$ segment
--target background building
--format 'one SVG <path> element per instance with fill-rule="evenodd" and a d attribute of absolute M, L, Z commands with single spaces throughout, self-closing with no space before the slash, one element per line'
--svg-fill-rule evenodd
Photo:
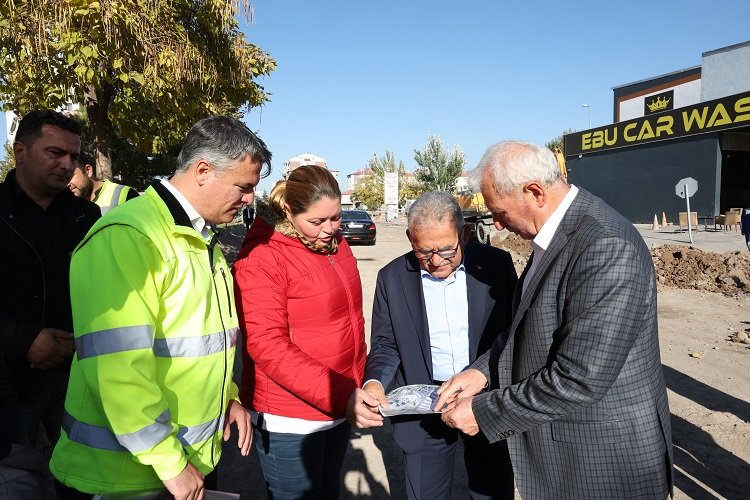
<path fill-rule="evenodd" d="M 356 188 L 358 183 L 362 181 L 366 178 L 370 176 L 374 175 L 373 169 L 367 168 L 360 169 L 352 173 L 347 175 L 347 192 L 353 192 Z"/>
<path fill-rule="evenodd" d="M 306 153 L 304 154 L 298 155 L 291 158 L 284 163 L 284 169 L 283 178 L 287 178 L 291 171 L 301 166 L 310 165 L 315 165 L 323 167 L 329 170 L 338 182 L 338 177 L 339 171 L 330 169 L 325 159 L 311 153 Z"/>
<path fill-rule="evenodd" d="M 701 215 L 710 216 L 723 213 L 730 208 L 750 206 L 750 41 L 703 53 L 701 65 L 614 88 L 613 124 L 566 135 L 564 139 L 569 181 L 588 190 L 601 197 L 633 222 L 652 222 L 654 214 L 666 213 L 669 220 L 676 221 L 678 212 L 686 210 L 685 200 L 676 195 L 676 186 L 681 179 L 692 178 L 698 182 L 698 189 L 690 199 L 690 209 Z"/>

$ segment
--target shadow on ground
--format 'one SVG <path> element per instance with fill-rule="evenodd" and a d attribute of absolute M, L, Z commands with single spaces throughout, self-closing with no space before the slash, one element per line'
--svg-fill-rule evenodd
<path fill-rule="evenodd" d="M 691 499 L 716 498 L 703 484 L 725 498 L 747 498 L 747 493 L 750 489 L 750 477 L 747 473 L 750 468 L 750 464 L 720 446 L 709 433 L 680 417 L 672 415 L 672 425 L 675 467 L 675 485 Z M 718 390 L 668 366 L 663 366 L 667 385 L 670 390 L 712 411 L 729 413 L 744 421 L 750 421 L 750 403 Z M 724 464 L 720 470 L 714 464 Z"/>

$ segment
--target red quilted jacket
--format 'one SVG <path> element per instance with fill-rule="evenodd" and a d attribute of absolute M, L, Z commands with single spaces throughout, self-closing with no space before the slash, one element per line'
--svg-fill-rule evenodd
<path fill-rule="evenodd" d="M 273 218 L 261 213 L 248 232 L 233 270 L 238 311 L 244 344 L 242 381 L 240 395 L 243 405 L 247 408 L 276 415 L 319 421 L 343 418 L 347 400 L 355 387 L 361 386 L 366 356 L 361 284 L 355 258 L 345 241 L 340 240 L 337 253 L 330 255 L 318 254 L 306 248 L 300 241 L 279 232 L 283 227 L 278 220 L 265 221 Z"/>

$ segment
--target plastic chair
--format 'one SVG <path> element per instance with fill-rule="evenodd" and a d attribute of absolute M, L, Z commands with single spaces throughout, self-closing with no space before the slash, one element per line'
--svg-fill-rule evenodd
<path fill-rule="evenodd" d="M 735 231 L 737 231 L 741 224 L 741 208 L 739 212 L 729 211 L 725 213 L 724 220 L 724 231 L 728 230 L 730 227 L 734 226 Z"/>
<path fill-rule="evenodd" d="M 687 212 L 679 212 L 678 219 L 679 229 L 683 231 L 683 226 L 686 230 L 688 227 L 688 219 Z M 697 212 L 692 212 L 691 210 L 690 215 L 690 226 L 697 230 L 698 224 L 698 217 Z"/>
<path fill-rule="evenodd" d="M 715 216 L 714 221 L 714 231 L 718 230 L 718 227 L 721 226 L 723 230 L 723 228 L 725 223 L 725 216 L 726 215 L 723 214 Z"/>

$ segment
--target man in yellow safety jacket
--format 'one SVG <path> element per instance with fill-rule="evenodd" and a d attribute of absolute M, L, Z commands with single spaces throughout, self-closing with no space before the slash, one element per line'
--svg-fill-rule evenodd
<path fill-rule="evenodd" d="M 100 207 L 103 216 L 113 208 L 139 195 L 138 191 L 132 187 L 116 183 L 110 180 L 99 180 L 96 175 L 93 162 L 82 152 L 77 162 L 76 162 L 73 176 L 69 182 L 68 187 L 76 196 L 84 198 L 94 202 Z"/>
<path fill-rule="evenodd" d="M 237 389 L 231 378 L 238 329 L 231 276 L 210 224 L 231 221 L 243 204 L 251 204 L 263 164 L 270 170 L 271 152 L 241 121 L 226 117 L 209 117 L 198 122 L 189 133 L 178 158 L 178 169 L 170 180 L 156 181 L 143 195 L 111 212 L 92 227 L 73 255 L 71 267 L 71 292 L 76 348 L 65 406 L 61 437 L 53 453 L 50 469 L 58 481 L 58 497 L 71 499 L 82 493 L 139 493 L 166 488 L 176 499 L 201 497 L 204 486 L 204 476 L 213 470 L 221 454 L 221 438 L 228 439 L 231 423 L 237 424 L 241 454 L 248 455 L 252 433 L 248 415 L 237 401 Z"/>

